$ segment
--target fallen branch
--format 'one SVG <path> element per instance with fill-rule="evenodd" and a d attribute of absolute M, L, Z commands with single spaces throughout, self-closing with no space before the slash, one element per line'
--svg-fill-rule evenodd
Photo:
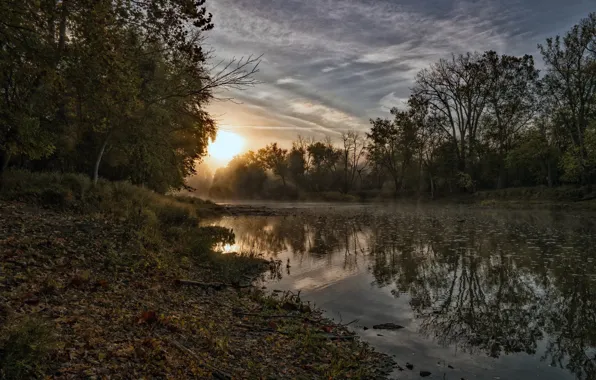
<path fill-rule="evenodd" d="M 170 343 L 182 351 L 188 354 L 194 358 L 198 361 L 200 365 L 205 367 L 212 371 L 212 375 L 216 378 L 224 380 L 231 380 L 232 376 L 226 372 L 214 366 L 204 362 L 196 353 L 183 345 L 179 342 L 171 338 L 166 338 Z"/>
<path fill-rule="evenodd" d="M 339 324 L 339 326 L 346 327 L 350 325 L 359 321 L 359 319 L 354 319 L 354 320 L 348 323 L 344 324 Z"/>
<path fill-rule="evenodd" d="M 251 284 L 247 285 L 234 284 L 216 283 L 206 283 L 195 281 L 189 280 L 179 279 L 174 282 L 179 285 L 195 286 L 200 287 L 204 289 L 209 289 L 222 290 L 229 287 L 236 289 L 247 288 L 254 287 Z"/>
<path fill-rule="evenodd" d="M 305 320 L 315 324 L 317 324 L 321 322 L 321 320 L 315 320 L 300 314 L 286 314 L 272 315 L 268 315 L 256 313 L 248 313 L 236 311 L 232 312 L 239 316 L 252 316 L 259 317 L 264 319 L 287 318 L 297 318 Z"/>

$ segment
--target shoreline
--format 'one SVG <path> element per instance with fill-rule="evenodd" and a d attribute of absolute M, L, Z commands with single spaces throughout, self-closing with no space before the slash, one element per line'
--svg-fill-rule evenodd
<path fill-rule="evenodd" d="M 0 245 L 3 265 L 0 277 L 0 350 L 30 361 L 27 378 L 50 376 L 58 379 L 116 376 L 126 373 L 134 377 L 207 377 L 225 379 L 259 376 L 281 378 L 385 378 L 392 369 L 392 360 L 386 355 L 377 353 L 344 326 L 323 318 L 320 311 L 301 301 L 298 295 L 288 293 L 267 295 L 251 281 L 269 270 L 276 270 L 275 263 L 256 258 L 218 254 L 195 260 L 172 249 L 159 252 L 140 248 L 137 232 L 128 225 L 100 215 L 82 215 L 75 212 L 43 208 L 35 204 L 0 200 Z M 33 358 L 18 352 L 14 342 L 16 338 L 38 344 Z M 8 360 L 0 361 L 0 371 L 17 371 Z"/>

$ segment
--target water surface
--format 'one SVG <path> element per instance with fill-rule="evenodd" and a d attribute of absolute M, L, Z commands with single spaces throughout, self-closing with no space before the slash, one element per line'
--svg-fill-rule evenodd
<path fill-rule="evenodd" d="M 354 331 L 380 350 L 394 356 L 398 364 L 405 368 L 406 362 L 414 364 L 414 370 L 395 371 L 399 379 L 419 378 L 419 370 L 431 371 L 430 379 L 596 379 L 596 225 L 592 214 L 569 214 L 545 211 L 492 211 L 461 208 L 424 208 L 378 205 L 311 204 L 300 208 L 294 215 L 225 217 L 209 223 L 232 228 L 236 234 L 236 244 L 229 250 L 262 253 L 266 256 L 282 260 L 283 273 L 268 279 L 268 289 L 300 290 L 303 298 L 326 310 L 327 316 L 346 322 L 358 319 L 352 326 Z M 382 331 L 371 329 L 373 324 L 392 322 L 406 327 L 397 331 Z"/>

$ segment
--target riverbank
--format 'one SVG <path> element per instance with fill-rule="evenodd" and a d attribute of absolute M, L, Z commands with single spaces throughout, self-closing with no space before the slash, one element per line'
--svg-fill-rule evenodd
<path fill-rule="evenodd" d="M 213 252 L 213 246 L 232 242 L 231 231 L 220 228 L 197 228 L 198 220 L 223 212 L 220 206 L 194 199 L 165 197 L 125 184 L 101 183 L 93 188 L 83 176 L 50 174 L 38 175 L 21 172 L 6 175 L 0 195 L 0 379 L 48 377 L 61 379 L 121 377 L 143 378 L 383 378 L 389 359 L 359 341 L 347 328 L 324 319 L 319 311 L 302 302 L 298 294 L 286 293 L 266 294 L 252 283 L 256 277 L 280 270 L 280 263 L 240 254 L 221 254 Z"/>
<path fill-rule="evenodd" d="M 272 202 L 291 203 L 361 203 L 384 203 L 438 205 L 468 205 L 472 207 L 517 209 L 522 208 L 545 208 L 567 210 L 596 210 L 596 186 L 593 190 L 591 186 L 563 186 L 553 187 L 540 186 L 536 187 L 516 187 L 497 190 L 485 190 L 472 193 L 450 194 L 440 194 L 433 198 L 428 194 L 422 194 L 412 193 L 395 195 L 387 192 L 373 191 L 345 194 L 337 192 L 305 193 L 292 200 L 276 200 Z M 281 211 L 273 211 L 263 207 L 227 204 L 230 200 L 221 199 L 217 201 L 225 206 L 226 213 L 236 216 L 241 215 L 271 215 Z M 257 202 L 260 200 L 245 200 L 246 203 Z M 291 212 L 291 210 L 285 210 L 282 212 Z"/>

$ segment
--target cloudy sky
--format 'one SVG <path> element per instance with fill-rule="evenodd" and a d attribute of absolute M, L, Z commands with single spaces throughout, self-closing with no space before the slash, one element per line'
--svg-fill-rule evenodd
<path fill-rule="evenodd" d="M 215 102 L 210 109 L 223 129 L 235 132 L 247 138 L 249 148 L 254 148 L 271 141 L 279 141 L 286 145 L 299 134 L 337 137 L 344 130 L 367 130 L 369 118 L 386 115 L 390 107 L 399 105 L 407 98 L 416 72 L 450 53 L 491 50 L 509 54 L 533 54 L 541 66 L 536 46 L 547 37 L 563 32 L 596 8 L 593 0 L 482 0 L 478 1 L 438 0 L 211 0 L 206 3 L 214 17 L 215 29 L 209 33 L 207 42 L 219 58 L 225 58 L 264 54 L 257 78 L 262 84 L 234 94 L 235 102 Z"/>

